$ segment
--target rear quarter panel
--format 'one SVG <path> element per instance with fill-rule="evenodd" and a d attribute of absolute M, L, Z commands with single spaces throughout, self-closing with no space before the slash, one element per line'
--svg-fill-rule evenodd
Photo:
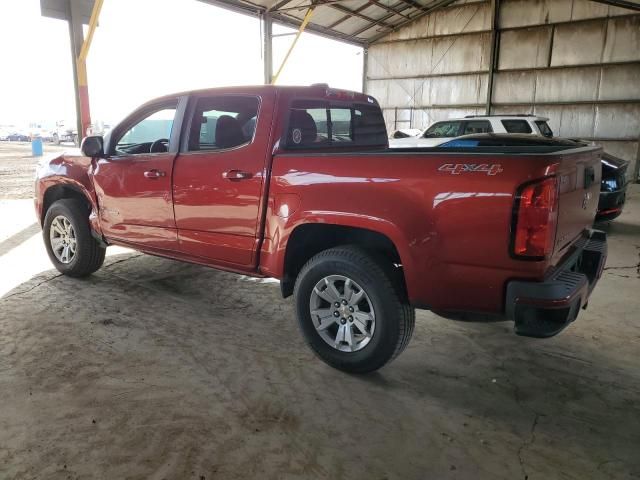
<path fill-rule="evenodd" d="M 296 227 L 309 222 L 346 225 L 369 229 L 384 234 L 392 240 L 401 256 L 410 300 L 414 304 L 438 310 L 467 310 L 483 312 L 502 312 L 505 284 L 511 278 L 542 279 L 551 262 L 525 262 L 511 258 L 509 254 L 510 231 L 514 198 L 518 185 L 554 173 L 561 159 L 553 155 L 501 155 L 391 152 L 385 151 L 380 153 L 332 154 L 297 153 L 275 155 L 273 163 L 261 264 L 266 274 L 281 278 L 287 240 Z M 439 170 L 442 165 L 471 164 L 498 165 L 500 172 L 490 175 L 486 172 L 455 173 Z"/>

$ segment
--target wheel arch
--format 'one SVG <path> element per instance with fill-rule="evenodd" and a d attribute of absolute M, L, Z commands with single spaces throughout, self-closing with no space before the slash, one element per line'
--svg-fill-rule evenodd
<path fill-rule="evenodd" d="M 287 238 L 282 268 L 281 287 L 282 294 L 285 298 L 292 295 L 297 275 L 307 261 L 322 251 L 339 246 L 352 245 L 357 246 L 374 255 L 384 263 L 392 270 L 399 272 L 403 289 L 406 291 L 402 269 L 402 255 L 392 238 L 387 234 L 373 229 L 333 223 L 304 223 L 295 227 Z"/>
<path fill-rule="evenodd" d="M 40 218 L 41 225 L 43 225 L 46 214 L 50 207 L 57 201 L 63 199 L 79 199 L 87 208 L 87 215 L 89 215 L 93 209 L 94 204 L 88 193 L 84 188 L 72 183 L 65 182 L 51 185 L 44 191 L 42 198 L 42 206 Z"/>

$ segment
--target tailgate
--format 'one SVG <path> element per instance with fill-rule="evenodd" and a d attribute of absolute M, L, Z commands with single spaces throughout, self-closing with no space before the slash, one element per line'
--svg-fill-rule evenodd
<path fill-rule="evenodd" d="M 592 226 L 595 216 L 598 203 L 601 179 L 601 160 L 602 150 L 587 147 L 571 151 L 562 155 L 558 173 L 559 191 L 558 222 L 554 248 L 554 253 L 559 253 L 571 245 L 576 238 L 582 233 L 584 229 Z"/>

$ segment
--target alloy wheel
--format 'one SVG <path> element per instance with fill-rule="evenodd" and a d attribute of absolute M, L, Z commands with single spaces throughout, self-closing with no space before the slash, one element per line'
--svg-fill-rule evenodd
<path fill-rule="evenodd" d="M 355 352 L 361 350 L 370 342 L 375 330 L 375 314 L 372 302 L 363 288 L 353 280 L 343 275 L 331 275 L 323 278 L 317 283 L 311 293 L 310 304 L 310 312 L 314 326 L 319 335 L 327 344 L 340 351 L 347 352 Z"/>
<path fill-rule="evenodd" d="M 57 260 L 64 264 L 70 264 L 76 255 L 77 241 L 75 231 L 69 219 L 63 215 L 59 215 L 54 218 L 51 224 L 49 234 L 51 248 Z"/>

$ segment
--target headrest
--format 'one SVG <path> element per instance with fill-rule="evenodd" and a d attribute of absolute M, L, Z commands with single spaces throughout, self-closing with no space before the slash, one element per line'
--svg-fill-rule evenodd
<path fill-rule="evenodd" d="M 315 142 L 317 137 L 317 126 L 312 116 L 307 112 L 303 110 L 293 110 L 291 114 L 288 136 L 288 145 L 294 145 L 307 144 Z"/>
<path fill-rule="evenodd" d="M 245 139 L 239 122 L 234 118 L 228 115 L 223 115 L 218 118 L 216 125 L 215 138 L 215 143 L 218 148 L 231 148 L 245 143 Z"/>

